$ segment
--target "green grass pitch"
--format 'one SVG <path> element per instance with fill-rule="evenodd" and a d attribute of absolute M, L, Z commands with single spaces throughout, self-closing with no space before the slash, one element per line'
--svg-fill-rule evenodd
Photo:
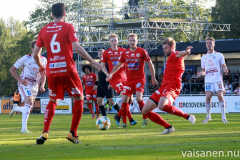
<path fill-rule="evenodd" d="M 70 128 L 72 115 L 60 115 L 56 114 L 52 122 L 50 129 L 49 139 L 42 145 L 36 145 L 36 139 L 42 134 L 44 114 L 31 114 L 28 123 L 28 129 L 33 133 L 29 134 L 24 134 L 20 132 L 21 128 L 21 114 L 17 114 L 13 118 L 9 118 L 9 115 L 0 115 L 0 160 L 14 160 L 27 159 L 31 160 L 38 159 L 74 159 L 105 160 L 113 159 L 114 160 L 154 160 L 205 159 L 239 159 L 240 155 L 237 158 L 237 151 L 240 151 L 240 116 L 236 113 L 231 113 L 226 116 L 230 124 L 223 124 L 221 120 L 221 114 L 212 114 L 212 121 L 207 124 L 200 124 L 206 115 L 204 114 L 195 114 L 197 121 L 195 125 L 191 125 L 188 121 L 182 118 L 168 114 L 160 114 L 164 119 L 175 127 L 175 132 L 168 135 L 159 135 L 164 129 L 164 128 L 150 121 L 146 128 L 141 128 L 142 118 L 141 114 L 133 114 L 133 118 L 138 121 L 138 124 L 133 126 L 128 125 L 128 127 L 123 129 L 118 129 L 113 118 L 113 114 L 108 115 L 111 121 L 111 126 L 109 130 L 105 131 L 98 130 L 95 124 L 96 119 L 92 119 L 90 114 L 83 114 L 78 130 L 79 139 L 83 144 L 74 144 L 70 142 L 65 138 L 68 133 Z M 236 155 L 229 154 L 224 158 L 222 154 L 214 158 L 212 153 L 204 156 L 203 152 L 223 151 L 226 155 L 228 151 L 236 151 Z M 189 153 L 188 157 L 184 157 L 182 153 Z M 197 151 L 202 154 L 196 157 Z M 190 151 L 194 154 L 191 157 Z"/>

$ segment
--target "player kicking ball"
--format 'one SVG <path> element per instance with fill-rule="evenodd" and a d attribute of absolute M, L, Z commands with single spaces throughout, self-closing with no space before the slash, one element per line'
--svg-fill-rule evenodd
<path fill-rule="evenodd" d="M 195 124 L 196 119 L 194 115 L 190 115 L 173 106 L 172 104 L 176 98 L 177 98 L 180 93 L 181 88 L 181 84 L 182 74 L 183 74 L 185 69 L 184 58 L 185 56 L 189 55 L 192 48 L 191 46 L 187 47 L 186 50 L 179 52 L 180 51 L 175 51 L 176 45 L 176 41 L 172 38 L 167 38 L 162 43 L 164 55 L 168 57 L 165 68 L 163 76 L 163 81 L 159 89 L 153 93 L 147 101 L 143 108 L 142 113 L 147 115 L 148 118 L 154 122 L 164 127 L 166 129 L 160 134 L 168 134 L 175 131 L 174 127 L 173 127 L 163 119 L 160 115 L 153 117 L 149 114 L 152 110 L 158 107 L 161 110 L 168 113 L 182 117 L 187 120 L 193 124 Z"/>

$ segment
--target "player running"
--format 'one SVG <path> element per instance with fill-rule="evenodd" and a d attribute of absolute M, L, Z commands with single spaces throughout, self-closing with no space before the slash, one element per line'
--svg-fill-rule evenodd
<path fill-rule="evenodd" d="M 158 124 L 164 127 L 166 129 L 160 134 L 168 134 L 176 130 L 169 124 L 159 115 L 158 114 L 153 116 L 149 114 L 152 110 L 158 107 L 161 110 L 165 112 L 185 118 L 193 124 L 195 124 L 196 119 L 194 115 L 190 115 L 186 113 L 183 112 L 177 108 L 172 105 L 173 101 L 177 98 L 180 93 L 181 88 L 181 84 L 182 74 L 183 74 L 185 69 L 184 58 L 185 56 L 189 55 L 192 48 L 191 46 L 187 47 L 186 50 L 179 52 L 180 51 L 175 51 L 176 45 L 176 41 L 172 38 L 168 38 L 163 41 L 162 46 L 163 44 L 163 50 L 164 54 L 168 57 L 165 68 L 163 76 L 163 81 L 159 89 L 152 94 L 143 108 L 143 114 L 146 114 L 149 119 Z"/>
<path fill-rule="evenodd" d="M 32 54 L 33 53 L 26 55 L 21 58 L 11 67 L 10 72 L 14 78 L 18 81 L 18 89 L 21 96 L 21 101 L 24 102 L 24 106 L 19 108 L 17 104 L 13 104 L 13 107 L 10 113 L 9 112 L 11 119 L 15 113 L 16 112 L 21 112 L 22 114 L 22 127 L 21 132 L 24 133 L 31 133 L 27 128 L 27 123 L 30 112 L 34 103 L 35 98 L 37 95 L 39 87 L 39 83 L 41 83 L 40 88 L 40 92 L 45 92 L 45 90 L 44 86 L 46 81 L 46 77 L 45 75 L 41 76 L 39 72 L 39 68 L 34 59 Z M 46 58 L 42 56 L 40 56 L 40 61 L 42 62 L 43 66 L 46 66 L 47 62 Z M 31 42 L 31 46 L 32 52 L 34 48 L 36 43 L 36 40 L 35 40 Z M 17 74 L 16 70 L 20 68 L 21 66 L 22 68 L 22 72 L 20 76 Z"/>
<path fill-rule="evenodd" d="M 218 52 L 214 51 L 215 44 L 215 40 L 212 38 L 208 37 L 206 40 L 206 47 L 208 51 L 208 53 L 201 57 L 201 65 L 202 71 L 198 73 L 198 77 L 205 75 L 205 82 L 206 100 L 205 104 L 206 108 L 207 116 L 203 121 L 202 124 L 204 124 L 211 120 L 211 102 L 212 97 L 216 92 L 219 101 L 220 109 L 221 107 L 222 118 L 222 122 L 224 123 L 228 123 L 225 113 L 225 102 L 223 97 L 224 87 L 222 77 L 222 67 L 225 74 L 229 72 L 228 71 L 223 54 Z"/>
<path fill-rule="evenodd" d="M 95 116 L 91 102 L 91 99 L 95 104 L 97 116 L 98 119 L 99 115 L 99 107 L 97 103 L 97 85 L 96 87 L 97 81 L 97 75 L 94 73 L 92 73 L 92 67 L 89 65 L 85 65 L 82 67 L 82 71 L 86 74 L 82 76 L 84 86 L 85 94 L 86 98 L 88 107 L 90 111 L 92 114 L 92 119 L 96 118 L 95 117 Z"/>
<path fill-rule="evenodd" d="M 118 37 L 116 34 L 113 34 L 109 35 L 109 43 L 111 47 L 108 50 L 104 51 L 103 55 L 101 59 L 102 64 L 104 67 L 107 63 L 108 64 L 109 70 L 109 72 L 111 72 L 118 62 L 118 60 L 121 55 L 125 50 L 126 49 L 117 46 L 118 44 Z M 126 64 L 122 64 L 120 67 L 120 68 L 112 77 L 109 81 L 112 87 L 116 92 L 118 94 L 123 98 L 122 91 L 123 91 L 123 87 L 126 82 L 125 65 Z M 133 120 L 132 116 L 130 111 L 128 109 L 127 114 L 127 115 L 131 125 L 133 125 L 137 124 L 137 121 Z M 116 121 L 117 125 L 120 125 L 120 118 L 122 115 L 121 110 L 119 111 L 117 115 L 113 116 Z M 105 75 L 109 75 L 108 71 Z"/>
<path fill-rule="evenodd" d="M 97 63 L 93 59 L 79 44 L 74 27 L 71 24 L 64 22 L 66 13 L 65 5 L 62 3 L 57 3 L 52 6 L 52 14 L 54 21 L 48 24 L 41 29 L 39 33 L 36 45 L 34 49 L 33 56 L 35 60 L 39 67 L 39 71 L 44 75 L 45 69 L 40 60 L 40 49 L 45 46 L 47 51 L 47 57 L 48 61 L 46 69 L 46 72 L 48 79 L 49 94 L 50 100 L 45 110 L 44 127 L 42 135 L 36 140 L 36 144 L 43 144 L 48 138 L 50 125 L 55 113 L 55 108 L 57 105 L 59 99 L 64 99 L 64 94 L 66 90 L 70 97 L 72 95 L 75 101 L 73 107 L 72 114 L 73 112 L 71 128 L 66 138 L 70 141 L 74 143 L 81 143 L 78 138 L 77 131 L 78 126 L 83 112 L 83 102 L 84 98 L 83 93 L 82 84 L 77 71 L 75 63 L 73 60 L 73 49 L 80 55 L 98 69 L 102 69 L 101 64 Z"/>
<path fill-rule="evenodd" d="M 116 73 L 120 70 L 123 63 L 126 63 L 126 68 L 127 80 L 123 88 L 122 105 L 121 109 L 122 111 L 122 115 L 123 123 L 119 128 L 127 127 L 126 120 L 126 115 L 128 110 L 129 112 L 129 100 L 135 89 L 136 91 L 136 100 L 138 103 L 141 110 L 143 109 L 144 103 L 142 98 L 144 90 L 145 80 L 145 74 L 144 70 L 145 62 L 146 61 L 150 69 L 151 74 L 152 78 L 152 84 L 155 85 L 157 84 L 157 81 L 155 77 L 155 72 L 154 67 L 150 58 L 146 50 L 143 49 L 139 47 L 137 47 L 138 40 L 137 39 L 137 35 L 132 33 L 128 35 L 128 41 L 130 48 L 124 51 L 121 55 L 119 59 L 117 64 L 116 64 L 107 78 L 111 81 L 114 77 Z M 157 114 L 153 112 L 152 112 L 149 114 Z"/>

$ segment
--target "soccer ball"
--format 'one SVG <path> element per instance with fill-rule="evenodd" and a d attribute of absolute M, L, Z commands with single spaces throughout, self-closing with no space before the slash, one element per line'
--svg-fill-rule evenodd
<path fill-rule="evenodd" d="M 110 123 L 111 125 L 110 120 L 108 117 L 104 116 L 100 117 L 96 120 L 96 126 L 97 126 L 99 130 L 108 130 L 110 127 Z"/>

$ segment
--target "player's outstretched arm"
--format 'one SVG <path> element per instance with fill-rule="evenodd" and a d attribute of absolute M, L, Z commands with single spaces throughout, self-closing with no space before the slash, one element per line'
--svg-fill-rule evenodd
<path fill-rule="evenodd" d="M 147 61 L 147 63 L 149 67 L 151 74 L 152 80 L 152 84 L 155 85 L 158 83 L 155 76 L 155 70 L 154 65 L 153 65 L 151 60 Z"/>
<path fill-rule="evenodd" d="M 72 43 L 73 49 L 82 57 L 88 61 L 93 65 L 93 67 L 97 68 L 99 71 L 102 69 L 102 65 L 99 63 L 95 62 L 93 58 L 88 54 L 82 46 L 80 46 L 80 44 L 76 41 Z"/>
<path fill-rule="evenodd" d="M 186 49 L 186 50 L 180 52 L 175 56 L 178 58 L 184 57 L 190 54 L 191 53 L 191 49 L 194 48 L 192 46 L 188 46 Z"/>
<path fill-rule="evenodd" d="M 105 74 L 107 77 L 109 74 L 109 73 L 106 68 L 105 65 L 106 67 L 106 63 L 102 62 L 101 63 L 103 67 L 102 70 Z"/>
<path fill-rule="evenodd" d="M 114 67 L 110 74 L 108 75 L 107 76 L 106 81 L 108 81 L 112 78 L 113 74 L 117 72 L 121 66 L 123 64 L 120 62 L 118 62 Z"/>

